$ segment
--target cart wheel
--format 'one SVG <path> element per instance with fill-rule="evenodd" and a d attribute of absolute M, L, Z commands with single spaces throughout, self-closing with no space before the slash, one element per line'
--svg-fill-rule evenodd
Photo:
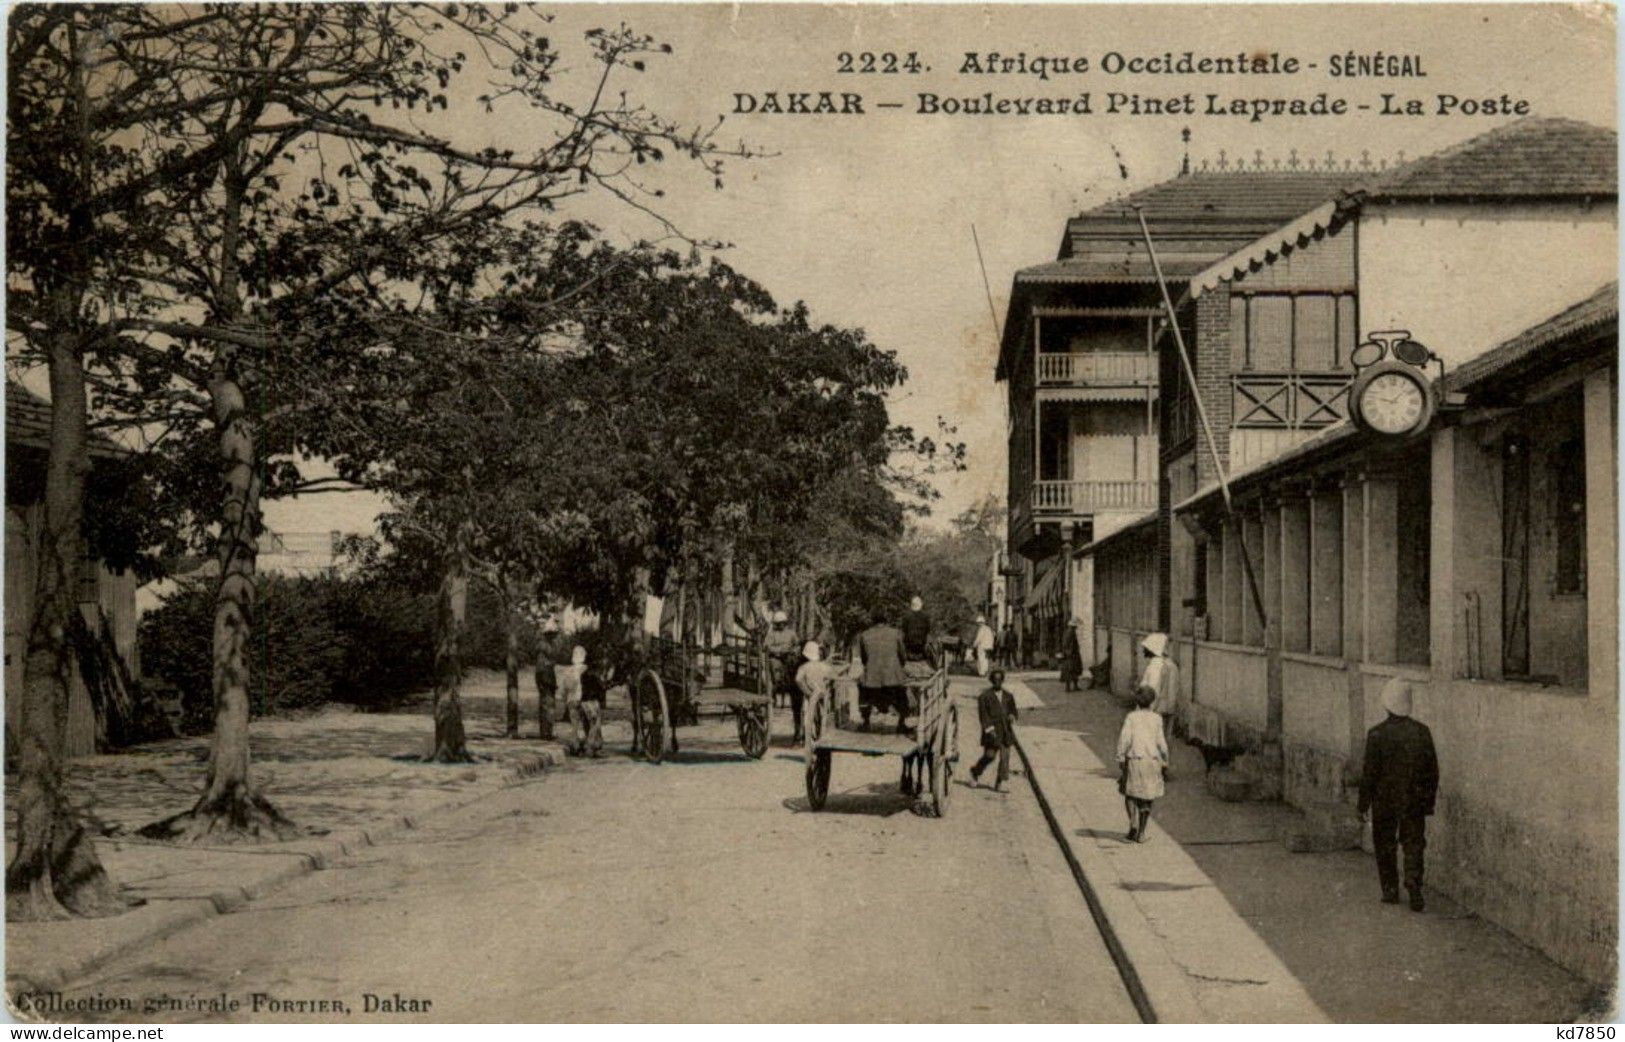
<path fill-rule="evenodd" d="M 642 754 L 641 699 L 639 691 L 642 679 L 641 674 L 634 674 L 632 681 L 628 685 L 628 699 L 632 734 L 631 749 L 631 755 L 635 757 Z"/>
<path fill-rule="evenodd" d="M 950 766 L 945 757 L 931 753 L 928 757 L 929 765 L 929 778 L 932 812 L 939 818 L 946 816 L 951 788 Z"/>
<path fill-rule="evenodd" d="M 804 726 L 804 739 L 807 753 L 809 757 L 814 743 L 824 735 L 828 710 L 827 698 L 816 698 L 804 707 L 806 715 Z"/>
<path fill-rule="evenodd" d="M 635 750 L 640 752 L 653 763 L 660 763 L 666 755 L 669 746 L 673 745 L 666 694 L 663 682 L 654 671 L 645 669 L 635 684 L 634 715 Z"/>
<path fill-rule="evenodd" d="M 949 707 L 946 734 L 946 758 L 950 766 L 960 758 L 959 733 L 959 711 L 957 705 Z"/>
<path fill-rule="evenodd" d="M 816 750 L 806 761 L 806 787 L 809 804 L 814 811 L 822 810 L 826 803 L 832 767 L 832 752 L 828 750 Z"/>
<path fill-rule="evenodd" d="M 754 759 L 761 759 L 767 750 L 769 743 L 769 732 L 770 708 L 764 704 L 759 706 L 736 707 L 735 712 L 739 738 L 741 746 L 746 755 Z"/>

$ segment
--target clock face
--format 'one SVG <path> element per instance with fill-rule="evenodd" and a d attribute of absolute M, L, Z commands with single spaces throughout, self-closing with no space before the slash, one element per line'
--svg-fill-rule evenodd
<path fill-rule="evenodd" d="M 1359 403 L 1361 415 L 1372 429 L 1382 433 L 1397 434 L 1409 432 L 1418 426 L 1426 406 L 1424 389 L 1417 381 L 1399 371 L 1379 374 L 1364 387 Z"/>

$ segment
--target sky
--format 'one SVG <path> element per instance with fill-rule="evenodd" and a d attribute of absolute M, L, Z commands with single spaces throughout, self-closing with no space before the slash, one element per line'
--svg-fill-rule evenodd
<path fill-rule="evenodd" d="M 691 163 L 671 158 L 647 175 L 660 213 L 690 237 L 727 241 L 724 259 L 768 288 L 782 304 L 805 299 L 817 321 L 864 328 L 879 346 L 895 351 L 912 375 L 892 401 L 893 419 L 932 434 L 939 415 L 955 425 L 969 452 L 967 471 L 940 477 L 935 519 L 944 521 L 989 493 L 1004 495 L 1006 421 L 1002 386 L 993 382 L 997 337 L 1014 271 L 1054 259 L 1066 217 L 1177 174 L 1187 150 L 1194 165 L 1262 153 L 1268 162 L 1313 156 L 1392 161 L 1427 154 L 1510 121 L 1509 114 L 1436 113 L 1439 95 L 1528 103 L 1528 113 L 1616 125 L 1614 15 L 1602 5 L 895 5 L 579 5 L 555 6 L 551 37 L 565 54 L 558 93 L 586 101 L 592 70 L 580 40 L 587 29 L 624 23 L 673 45 L 618 85 L 662 115 L 685 124 L 722 123 L 717 138 L 766 155 L 728 162 L 722 190 Z M 372 496 L 327 496 L 268 505 L 267 520 L 279 532 L 367 528 L 379 505 Z M 1275 54 L 1300 61 L 1295 75 L 1217 75 L 1108 71 L 1109 56 L 1179 59 L 1188 50 L 1197 58 Z M 920 112 L 920 94 L 975 99 L 988 92 L 1009 99 L 1090 97 L 1090 115 L 953 115 Z M 1205 114 L 1205 94 L 1236 100 L 1314 98 L 1321 93 L 1350 104 L 1345 115 L 1263 117 Z M 522 109 L 471 119 L 461 108 L 457 134 L 522 150 L 545 126 Z M 593 220 L 618 243 L 666 234 L 658 224 L 623 204 L 599 198 L 573 203 L 567 212 Z M 863 115 L 763 114 L 770 90 L 787 106 L 790 92 L 861 94 Z M 1087 71 L 1050 75 L 981 72 L 989 52 L 1088 62 Z M 1396 78 L 1333 77 L 1333 58 L 1377 54 L 1406 56 L 1393 70 L 1424 74 Z M 843 53 L 859 68 L 864 54 L 917 55 L 919 72 L 840 73 Z M 1383 93 L 1423 102 L 1423 116 L 1381 114 Z M 1178 104 L 1190 93 L 1196 113 L 1143 114 L 1148 99 Z M 974 226 L 992 293 L 992 314 L 972 233 Z M 738 94 L 750 95 L 758 112 L 742 113 Z M 1105 111 L 1115 91 L 1121 112 Z"/>

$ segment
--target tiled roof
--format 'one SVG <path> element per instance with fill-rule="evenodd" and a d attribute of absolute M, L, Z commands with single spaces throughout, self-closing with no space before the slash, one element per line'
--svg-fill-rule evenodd
<path fill-rule="evenodd" d="M 1148 221 L 1217 218 L 1230 222 L 1280 222 L 1299 216 L 1354 186 L 1363 174 L 1358 171 L 1267 171 L 1200 172 L 1179 176 L 1082 213 L 1074 221 L 1102 219 L 1133 218 L 1133 204 L 1143 207 Z"/>
<path fill-rule="evenodd" d="M 41 448 L 48 448 L 51 419 L 49 403 L 29 392 L 18 383 L 6 381 L 6 408 L 5 421 L 7 442 L 25 444 Z"/>
<path fill-rule="evenodd" d="M 1371 199 L 1435 198 L 1592 196 L 1609 198 L 1617 196 L 1617 136 L 1613 131 L 1571 119 L 1529 117 L 1494 129 L 1459 144 L 1401 166 L 1364 186 Z"/>
<path fill-rule="evenodd" d="M 1562 342 L 1571 340 L 1577 344 L 1590 340 L 1589 334 L 1618 328 L 1618 285 L 1616 280 L 1602 287 L 1589 297 L 1460 365 L 1445 378 L 1449 390 L 1463 390 L 1510 369 L 1537 355 L 1545 355 Z"/>
<path fill-rule="evenodd" d="M 1158 510 L 1151 510 L 1127 522 L 1120 527 L 1074 550 L 1073 557 L 1093 556 L 1098 550 L 1108 545 L 1114 545 L 1120 541 L 1155 525 L 1159 515 Z"/>
<path fill-rule="evenodd" d="M 1124 251 L 1116 258 L 1108 260 L 1096 255 L 1087 260 L 1068 259 L 1030 267 L 1016 272 L 1017 283 L 1054 284 L 1075 284 L 1154 281 L 1155 273 L 1148 257 L 1142 249 L 1137 253 Z M 1204 268 L 1203 261 L 1162 259 L 1162 267 L 1166 277 L 1188 277 Z"/>
<path fill-rule="evenodd" d="M 51 407 L 49 402 L 28 390 L 19 383 L 7 379 L 5 419 L 7 445 L 20 445 L 41 450 L 49 450 L 51 422 Z M 127 450 L 100 434 L 92 432 L 89 439 L 90 455 L 100 457 L 111 457 L 129 454 Z"/>

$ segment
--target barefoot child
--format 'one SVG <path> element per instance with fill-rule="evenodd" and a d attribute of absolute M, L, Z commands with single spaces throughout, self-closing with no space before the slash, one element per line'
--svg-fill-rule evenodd
<path fill-rule="evenodd" d="M 1161 716 L 1150 708 L 1157 694 L 1151 687 L 1141 686 L 1136 693 L 1137 707 L 1126 715 L 1117 744 L 1117 758 L 1122 770 L 1120 786 L 1129 820 L 1128 841 L 1145 842 L 1153 801 L 1164 794 L 1163 772 L 1168 761 L 1168 751 Z"/>
<path fill-rule="evenodd" d="M 1004 672 L 994 668 L 989 675 L 990 685 L 978 698 L 978 713 L 982 736 L 983 754 L 971 770 L 972 779 L 979 782 L 979 774 L 988 767 L 997 755 L 998 761 L 995 791 L 1001 791 L 1009 776 L 1009 764 L 1010 748 L 1013 743 L 1013 721 L 1018 714 L 1012 694 L 1003 688 Z"/>

